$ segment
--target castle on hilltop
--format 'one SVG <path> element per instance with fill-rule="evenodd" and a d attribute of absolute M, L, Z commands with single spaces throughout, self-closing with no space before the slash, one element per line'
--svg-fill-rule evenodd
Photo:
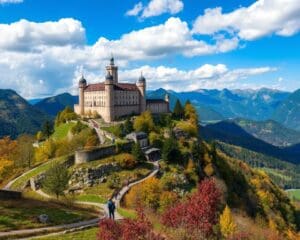
<path fill-rule="evenodd" d="M 111 122 L 123 116 L 134 114 L 137 115 L 147 110 L 151 111 L 154 114 L 165 113 L 169 113 L 169 98 L 167 94 L 164 99 L 146 99 L 146 79 L 141 73 L 141 75 L 135 84 L 129 83 L 119 83 L 118 78 L 118 68 L 114 63 L 114 59 L 113 56 L 110 60 L 110 64 L 106 67 L 107 73 L 104 82 L 93 84 L 88 84 L 83 75 L 79 81 L 79 104 L 74 105 L 74 111 L 78 114 L 82 116 L 92 113 L 97 113 L 107 122 Z"/>

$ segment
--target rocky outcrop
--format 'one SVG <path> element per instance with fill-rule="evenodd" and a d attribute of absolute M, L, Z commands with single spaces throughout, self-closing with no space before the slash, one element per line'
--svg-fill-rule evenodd
<path fill-rule="evenodd" d="M 102 165 L 95 168 L 78 168 L 73 171 L 69 184 L 71 186 L 71 190 L 73 188 L 79 190 L 80 188 L 89 187 L 93 186 L 93 185 L 102 183 L 106 181 L 108 175 L 115 171 L 119 171 L 120 170 L 120 166 L 116 163 L 111 163 L 103 165 Z"/>

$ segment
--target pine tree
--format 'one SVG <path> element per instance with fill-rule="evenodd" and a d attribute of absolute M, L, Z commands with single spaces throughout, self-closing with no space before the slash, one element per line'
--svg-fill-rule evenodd
<path fill-rule="evenodd" d="M 127 118 L 125 122 L 124 121 L 124 126 L 125 134 L 128 134 L 132 132 L 133 130 L 133 124 L 130 119 L 131 118 Z"/>
<path fill-rule="evenodd" d="M 235 233 L 236 231 L 237 226 L 236 225 L 234 222 L 232 217 L 230 208 L 226 205 L 226 206 L 223 212 L 220 217 L 220 227 L 222 235 L 227 238 L 229 236 Z"/>
<path fill-rule="evenodd" d="M 162 158 L 165 162 L 170 163 L 179 163 L 181 159 L 181 153 L 179 149 L 178 144 L 175 138 L 173 137 L 170 138 L 165 140 L 164 143 L 162 151 Z"/>
<path fill-rule="evenodd" d="M 132 152 L 131 152 L 137 162 L 144 162 L 146 159 L 144 154 L 139 144 L 140 143 L 135 143 L 132 148 Z"/>
<path fill-rule="evenodd" d="M 184 109 L 181 104 L 179 100 L 177 100 L 174 108 L 173 115 L 175 118 L 179 119 L 183 117 L 184 115 Z"/>
<path fill-rule="evenodd" d="M 50 137 L 50 136 L 53 132 L 53 126 L 50 121 L 46 121 L 43 126 L 42 132 L 44 133 L 42 134 L 48 138 Z"/>

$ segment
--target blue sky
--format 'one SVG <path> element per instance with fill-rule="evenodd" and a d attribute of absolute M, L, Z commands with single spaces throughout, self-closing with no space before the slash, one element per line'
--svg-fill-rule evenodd
<path fill-rule="evenodd" d="M 67 91 L 76 94 L 77 80 L 82 71 L 89 82 L 101 82 L 105 74 L 104 68 L 111 53 L 115 56 L 116 62 L 119 66 L 121 80 L 134 82 L 142 71 L 146 78 L 150 90 L 162 87 L 179 91 L 187 91 L 205 88 L 255 88 L 266 87 L 291 91 L 300 88 L 300 63 L 299 59 L 300 53 L 300 4 L 295 0 L 222 1 L 218 0 L 77 0 L 22 0 L 0 0 L 0 88 L 12 88 L 25 97 L 29 98 L 47 96 Z"/>

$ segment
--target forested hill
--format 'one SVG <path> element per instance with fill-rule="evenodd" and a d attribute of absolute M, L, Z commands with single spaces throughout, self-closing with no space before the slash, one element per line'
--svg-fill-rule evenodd
<path fill-rule="evenodd" d="M 37 108 L 53 117 L 57 115 L 58 112 L 63 110 L 64 108 L 68 106 L 72 108 L 73 109 L 74 104 L 77 104 L 78 102 L 78 96 L 72 96 L 71 94 L 67 93 L 62 93 L 64 94 L 57 95 L 52 97 L 46 98 L 40 101 L 34 105 Z"/>
<path fill-rule="evenodd" d="M 217 140 L 245 148 L 277 158 L 282 160 L 291 162 L 296 163 L 300 163 L 299 154 L 300 150 L 300 146 L 299 144 L 288 147 L 283 148 L 277 147 L 261 140 L 253 136 L 247 132 L 242 128 L 235 123 L 231 121 L 224 121 L 204 126 L 201 127 L 200 132 L 201 136 L 205 139 L 210 141 L 213 140 Z"/>
<path fill-rule="evenodd" d="M 14 138 L 23 133 L 29 133 L 34 134 L 40 129 L 42 125 L 49 117 L 48 115 L 42 112 L 33 106 L 32 106 L 24 99 L 20 96 L 13 90 L 0 90 L 0 137 L 6 136 L 6 135 L 10 136 Z"/>

